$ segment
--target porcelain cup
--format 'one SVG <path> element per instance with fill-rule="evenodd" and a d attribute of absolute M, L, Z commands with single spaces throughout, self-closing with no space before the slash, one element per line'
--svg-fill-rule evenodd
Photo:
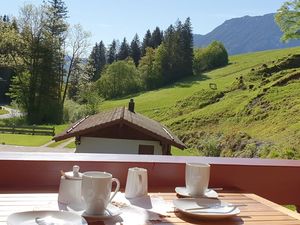
<path fill-rule="evenodd" d="M 91 171 L 83 173 L 82 180 L 81 194 L 86 206 L 85 213 L 89 215 L 101 215 L 105 214 L 105 210 L 113 198 L 119 190 L 120 186 L 120 183 L 118 179 L 112 177 L 112 174 L 106 172 L 94 171 Z M 116 182 L 116 187 L 114 192 L 111 197 L 112 182 Z"/>
<path fill-rule="evenodd" d="M 135 168 L 129 168 L 128 171 L 127 180 L 125 190 L 125 197 L 128 198 L 132 198 L 139 197 L 147 195 L 148 191 L 148 183 L 147 170 L 143 168 L 133 167 Z"/>
<path fill-rule="evenodd" d="M 203 196 L 208 187 L 210 175 L 210 166 L 209 164 L 199 163 L 186 163 L 185 178 L 186 186 L 187 190 L 191 196 Z"/>

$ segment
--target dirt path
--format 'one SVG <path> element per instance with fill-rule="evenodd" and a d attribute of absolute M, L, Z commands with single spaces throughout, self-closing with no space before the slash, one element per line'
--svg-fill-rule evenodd
<path fill-rule="evenodd" d="M 75 138 L 70 138 L 68 141 L 64 142 L 54 148 L 64 148 L 69 144 L 74 141 L 75 141 Z M 46 147 L 53 143 L 54 143 L 56 142 L 52 140 L 52 141 L 49 142 L 41 146 L 42 147 Z"/>
<path fill-rule="evenodd" d="M 2 106 L 2 108 L 8 111 L 9 113 L 1 115 L 0 114 L 0 119 L 4 119 L 16 117 L 19 117 L 23 115 L 20 111 L 6 107 Z"/>
<path fill-rule="evenodd" d="M 75 151 L 75 147 L 74 149 L 70 148 L 59 148 L 41 147 L 32 147 L 22 146 L 4 145 L 0 145 L 0 152 L 45 152 L 66 153 L 74 153 Z"/>

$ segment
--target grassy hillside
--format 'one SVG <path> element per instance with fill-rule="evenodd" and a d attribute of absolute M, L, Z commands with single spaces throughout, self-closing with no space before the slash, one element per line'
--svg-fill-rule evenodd
<path fill-rule="evenodd" d="M 230 65 L 198 76 L 191 77 L 168 87 L 130 97 L 134 97 L 136 104 L 136 111 L 159 121 L 166 125 L 184 141 L 190 148 L 181 154 L 196 154 L 203 155 L 245 157 L 265 157 L 298 158 L 298 151 L 300 140 L 300 87 L 300 48 L 292 48 L 290 49 L 259 52 L 250 54 L 238 55 L 230 57 Z M 127 105 L 128 99 L 105 101 L 101 106 L 101 110 Z"/>

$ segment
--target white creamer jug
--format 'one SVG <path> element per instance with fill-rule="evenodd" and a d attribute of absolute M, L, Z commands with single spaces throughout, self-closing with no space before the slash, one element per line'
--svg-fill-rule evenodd
<path fill-rule="evenodd" d="M 125 190 L 125 197 L 128 198 L 132 198 L 139 197 L 147 195 L 148 191 L 148 183 L 147 170 L 143 168 L 139 168 L 135 167 L 133 168 L 129 168 L 128 171 L 127 180 Z"/>
<path fill-rule="evenodd" d="M 73 166 L 73 171 L 70 171 L 62 174 L 60 182 L 58 198 L 58 202 L 63 204 L 67 204 L 76 203 L 81 201 L 81 191 L 82 175 L 79 171 L 80 167 L 76 165 Z"/>

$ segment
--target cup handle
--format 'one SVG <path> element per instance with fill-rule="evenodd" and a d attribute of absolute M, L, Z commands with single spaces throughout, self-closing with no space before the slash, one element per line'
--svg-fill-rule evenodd
<path fill-rule="evenodd" d="M 112 178 L 112 182 L 116 182 L 117 185 L 113 194 L 110 198 L 108 203 L 110 203 L 117 193 L 119 191 L 120 187 L 120 183 L 118 179 L 116 178 Z"/>

